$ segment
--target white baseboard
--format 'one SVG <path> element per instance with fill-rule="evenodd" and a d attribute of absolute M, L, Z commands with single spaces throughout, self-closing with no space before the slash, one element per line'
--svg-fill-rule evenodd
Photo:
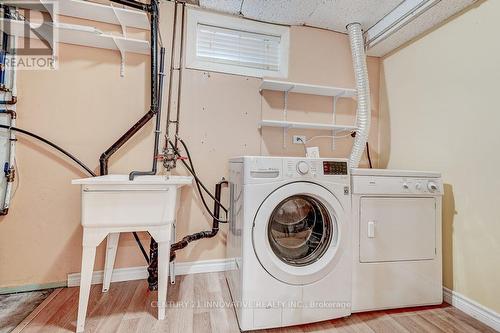
<path fill-rule="evenodd" d="M 229 259 L 217 259 L 215 260 L 210 260 L 191 262 L 183 262 L 175 264 L 175 275 L 184 275 L 200 273 L 220 272 L 225 271 L 231 262 Z M 114 269 L 113 272 L 111 282 L 119 282 L 146 279 L 148 278 L 147 266 L 141 266 L 139 267 L 122 268 Z M 73 273 L 68 275 L 67 283 L 68 287 L 80 286 L 80 273 Z M 103 281 L 103 271 L 94 271 L 92 278 L 92 284 L 101 284 Z"/>
<path fill-rule="evenodd" d="M 473 317 L 483 323 L 500 332 L 500 314 L 499 314 L 492 310 L 487 308 L 480 304 L 456 292 L 445 287 L 443 287 L 443 298 L 445 302 Z"/>
<path fill-rule="evenodd" d="M 214 260 L 209 260 L 193 262 L 186 262 L 176 263 L 175 266 L 176 275 L 184 275 L 201 273 L 222 272 L 227 270 L 234 261 L 234 259 L 216 259 Z"/>

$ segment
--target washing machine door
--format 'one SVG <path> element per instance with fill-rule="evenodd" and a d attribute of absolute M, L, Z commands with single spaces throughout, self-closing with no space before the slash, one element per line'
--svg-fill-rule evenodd
<path fill-rule="evenodd" d="M 308 182 L 298 182 L 288 184 L 276 190 L 266 198 L 260 207 L 255 217 L 253 228 L 253 244 L 256 255 L 261 264 L 267 272 L 277 279 L 288 284 L 301 285 L 310 284 L 323 278 L 333 269 L 344 251 L 342 243 L 344 237 L 347 241 L 348 236 L 343 234 L 346 227 L 345 213 L 337 197 L 325 188 L 317 184 Z"/>

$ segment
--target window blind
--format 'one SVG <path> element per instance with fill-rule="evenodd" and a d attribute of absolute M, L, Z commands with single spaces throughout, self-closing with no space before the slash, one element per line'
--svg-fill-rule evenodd
<path fill-rule="evenodd" d="M 281 37 L 270 35 L 225 28 L 202 24 L 197 24 L 196 55 L 198 59 L 216 63 L 227 64 L 274 71 L 279 71 L 280 67 L 280 49 Z"/>

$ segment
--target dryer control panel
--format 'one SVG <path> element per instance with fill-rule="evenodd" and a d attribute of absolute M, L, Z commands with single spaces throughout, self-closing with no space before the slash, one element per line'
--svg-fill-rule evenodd
<path fill-rule="evenodd" d="M 371 176 L 353 176 L 352 179 L 353 193 L 360 194 L 381 194 L 404 195 L 426 195 L 439 196 L 444 194 L 442 178 L 428 178 L 406 177 L 393 177 Z"/>

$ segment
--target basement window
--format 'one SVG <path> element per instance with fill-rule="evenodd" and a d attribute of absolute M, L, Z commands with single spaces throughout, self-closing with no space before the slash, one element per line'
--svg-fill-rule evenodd
<path fill-rule="evenodd" d="M 257 77 L 288 77 L 288 58 L 289 28 L 275 25 L 252 21 L 234 17 L 190 9 L 188 12 L 186 50 L 186 67 L 194 69 Z"/>

